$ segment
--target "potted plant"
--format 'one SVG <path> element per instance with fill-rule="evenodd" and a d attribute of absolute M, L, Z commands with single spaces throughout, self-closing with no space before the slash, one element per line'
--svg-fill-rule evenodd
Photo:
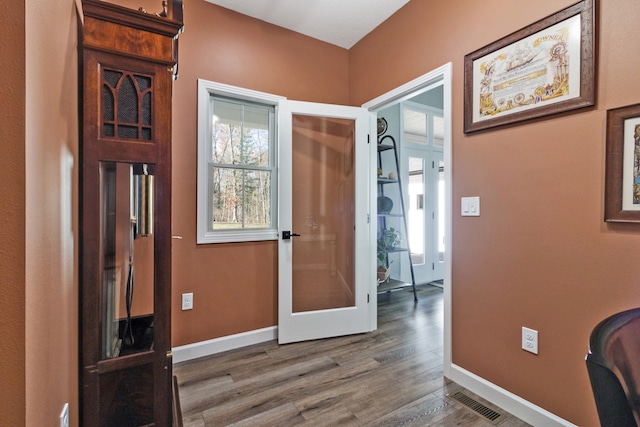
<path fill-rule="evenodd" d="M 388 255 L 389 250 L 397 248 L 402 239 L 400 233 L 392 227 L 385 229 L 379 234 L 377 241 L 377 259 L 378 263 L 377 272 L 378 284 L 382 282 L 388 281 L 390 270 L 390 262 L 388 262 Z"/>

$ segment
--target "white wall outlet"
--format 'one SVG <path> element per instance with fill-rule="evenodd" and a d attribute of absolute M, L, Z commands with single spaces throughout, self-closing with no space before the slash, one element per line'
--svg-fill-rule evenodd
<path fill-rule="evenodd" d="M 480 198 L 477 196 L 473 197 L 461 197 L 461 216 L 480 216 Z"/>
<path fill-rule="evenodd" d="M 65 404 L 62 411 L 60 415 L 60 427 L 69 427 L 69 405 L 70 404 L 66 403 Z"/>
<path fill-rule="evenodd" d="M 182 296 L 182 310 L 189 310 L 193 309 L 193 293 L 183 293 Z"/>
<path fill-rule="evenodd" d="M 528 328 L 522 326 L 522 349 L 526 351 L 530 352 L 534 354 L 538 354 L 538 331 Z"/>

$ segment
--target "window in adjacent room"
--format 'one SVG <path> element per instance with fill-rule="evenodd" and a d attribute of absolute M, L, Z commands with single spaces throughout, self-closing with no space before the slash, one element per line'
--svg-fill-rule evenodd
<path fill-rule="evenodd" d="M 277 202 L 276 135 L 275 128 L 277 103 L 280 97 L 200 80 L 199 84 L 198 167 L 198 243 L 252 241 L 277 239 Z"/>

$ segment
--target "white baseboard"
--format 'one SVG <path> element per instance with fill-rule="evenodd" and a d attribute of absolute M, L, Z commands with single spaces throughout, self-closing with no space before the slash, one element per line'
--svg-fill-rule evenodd
<path fill-rule="evenodd" d="M 173 363 L 177 363 L 202 357 L 247 346 L 277 339 L 277 326 L 265 328 L 218 338 L 172 348 L 173 358 Z"/>
<path fill-rule="evenodd" d="M 577 426 L 530 402 L 452 363 L 450 379 L 463 387 L 487 400 L 524 421 L 534 426 L 556 427 L 577 427 Z"/>

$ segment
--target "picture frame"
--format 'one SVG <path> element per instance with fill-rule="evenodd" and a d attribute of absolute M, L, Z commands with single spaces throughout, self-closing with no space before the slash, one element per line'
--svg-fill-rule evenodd
<path fill-rule="evenodd" d="M 592 106 L 595 104 L 595 0 L 583 0 L 464 56 L 464 133 L 470 133 Z"/>
<path fill-rule="evenodd" d="M 640 103 L 628 106 L 607 110 L 606 139 L 605 208 L 605 222 L 640 222 Z"/>

